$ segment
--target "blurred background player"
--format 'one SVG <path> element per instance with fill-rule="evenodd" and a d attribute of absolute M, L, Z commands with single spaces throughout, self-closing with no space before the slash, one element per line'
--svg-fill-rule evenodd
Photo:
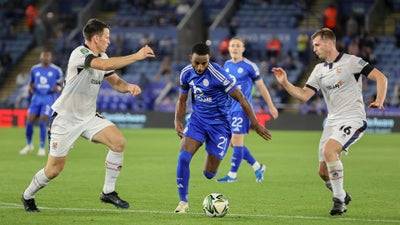
<path fill-rule="evenodd" d="M 371 80 L 376 81 L 377 87 L 377 94 L 376 98 L 368 107 L 383 109 L 387 88 L 387 79 L 384 74 L 359 57 L 349 54 L 339 53 L 336 47 L 336 37 L 332 30 L 328 28 L 323 28 L 313 34 L 311 38 L 314 52 L 323 62 L 316 65 L 303 88 L 297 87 L 288 81 L 286 72 L 281 68 L 273 68 L 273 72 L 277 80 L 286 90 L 292 96 L 304 102 L 307 101 L 320 90 L 321 90 L 328 108 L 328 114 L 320 141 L 319 148 L 319 175 L 324 180 L 326 185 L 333 193 L 333 206 L 330 212 L 331 215 L 341 215 L 347 211 L 346 205 L 351 201 L 351 197 L 344 189 L 344 169 L 340 157 L 342 151 L 347 152 L 350 146 L 361 138 L 367 126 L 365 108 L 362 93 L 362 74 Z"/>
<path fill-rule="evenodd" d="M 209 48 L 206 44 L 200 43 L 193 46 L 191 53 L 191 65 L 186 66 L 181 72 L 180 77 L 180 81 L 181 89 L 176 107 L 175 118 L 175 126 L 178 136 L 182 138 L 182 146 L 178 157 L 177 170 L 177 184 L 180 201 L 174 213 L 185 213 L 189 210 L 188 199 L 188 191 L 190 172 L 189 168 L 192 157 L 204 142 L 207 153 L 206 165 L 203 172 L 206 179 L 211 179 L 216 175 L 220 162 L 224 157 L 229 146 L 231 135 L 228 101 L 230 101 L 229 95 L 240 103 L 251 122 L 252 128 L 262 137 L 267 140 L 271 139 L 271 135 L 267 129 L 258 124 L 254 113 L 249 103 L 237 87 L 234 80 L 217 64 L 209 61 L 210 57 L 210 52 Z M 183 122 L 186 111 L 186 103 L 190 89 L 192 93 L 192 107 L 193 111 L 188 122 L 184 130 Z"/>
<path fill-rule="evenodd" d="M 96 112 L 96 102 L 102 81 L 106 79 L 112 88 L 122 93 L 128 93 L 134 96 L 141 94 L 140 86 L 126 82 L 117 75 L 114 70 L 124 67 L 137 61 L 154 56 L 153 50 L 146 45 L 137 52 L 126 56 L 109 58 L 105 52 L 110 44 L 110 30 L 107 24 L 97 19 L 90 19 L 82 30 L 86 42 L 74 50 L 71 54 L 68 64 L 65 86 L 61 95 L 51 107 L 54 111 L 49 128 L 49 154 L 46 166 L 35 174 L 31 182 L 22 195 L 22 202 L 27 212 L 39 212 L 35 200 L 35 194 L 61 173 L 64 167 L 68 153 L 77 139 L 81 136 L 96 143 L 101 143 L 107 146 L 108 151 L 105 162 L 106 168 L 105 179 L 100 198 L 102 202 L 112 204 L 119 208 L 129 208 L 129 203 L 121 199 L 115 189 L 116 181 L 122 168 L 125 139 L 120 130 L 111 122 Z"/>
<path fill-rule="evenodd" d="M 250 104 L 252 103 L 252 95 L 253 81 L 266 103 L 271 114 L 275 120 L 278 116 L 278 112 L 262 79 L 257 65 L 243 56 L 245 50 L 244 41 L 239 38 L 232 38 L 229 42 L 229 46 L 228 48 L 231 59 L 226 61 L 224 65 L 225 71 L 234 77 L 237 86 L 242 92 Z M 256 182 L 262 182 L 264 178 L 264 173 L 266 169 L 266 166 L 259 163 L 252 155 L 249 150 L 244 144 L 244 137 L 248 134 L 250 126 L 250 121 L 239 102 L 233 100 L 230 109 L 232 135 L 231 142 L 233 148 L 233 152 L 231 162 L 231 168 L 226 176 L 218 180 L 218 182 L 233 182 L 237 181 L 237 172 L 240 166 L 242 159 L 244 159 L 251 165 L 254 170 L 256 178 Z"/>
<path fill-rule="evenodd" d="M 51 106 L 54 102 L 56 98 L 56 93 L 60 92 L 63 75 L 61 68 L 52 63 L 52 53 L 48 50 L 43 50 L 40 55 L 40 63 L 33 66 L 30 72 L 30 78 L 29 93 L 31 96 L 31 101 L 28 109 L 28 113 L 26 125 L 26 146 L 18 153 L 24 155 L 34 150 L 32 139 L 34 129 L 33 128 L 35 121 L 38 120 L 40 131 L 40 141 L 38 155 L 42 156 L 46 155 L 45 146 L 48 120 L 52 112 Z"/>

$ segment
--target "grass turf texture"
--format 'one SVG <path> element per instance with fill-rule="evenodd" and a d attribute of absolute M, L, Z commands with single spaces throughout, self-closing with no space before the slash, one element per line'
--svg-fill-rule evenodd
<path fill-rule="evenodd" d="M 167 224 L 336 224 L 400 224 L 400 162 L 400 134 L 377 135 L 368 133 L 357 143 L 351 147 L 349 156 L 343 157 L 345 172 L 345 188 L 354 196 L 345 217 L 331 218 L 328 213 L 332 205 L 330 192 L 326 189 L 317 174 L 318 163 L 317 150 L 320 132 L 299 132 L 273 131 L 273 141 L 265 142 L 253 132 L 246 140 L 246 144 L 260 162 L 268 165 L 264 183 L 256 183 L 253 171 L 244 160 L 238 174 L 238 183 L 220 184 L 213 180 L 208 180 L 202 176 L 205 154 L 203 147 L 199 150 L 192 160 L 189 193 L 190 215 L 176 215 L 172 213 L 178 202 L 175 178 L 176 162 L 179 149 L 179 141 L 173 130 L 162 129 L 122 130 L 128 142 L 126 148 L 124 165 L 117 184 L 117 190 L 122 198 L 130 202 L 132 207 L 128 210 L 117 210 L 113 206 L 100 203 L 99 198 L 104 179 L 104 162 L 106 151 L 102 145 L 92 143 L 80 138 L 68 156 L 66 166 L 62 174 L 36 195 L 36 200 L 42 212 L 34 214 L 28 214 L 24 212 L 20 203 L 21 194 L 37 170 L 44 166 L 45 158 L 36 157 L 37 145 L 34 153 L 24 156 L 18 155 L 18 151 L 24 146 L 24 130 L 16 128 L 0 129 L 0 224 Z M 229 198 L 230 210 L 225 218 L 207 218 L 201 211 L 202 199 L 211 192 L 220 192 Z M 232 148 L 221 164 L 217 178 L 226 174 L 229 170 Z M 34 142 L 38 144 L 38 130 L 35 130 Z"/>

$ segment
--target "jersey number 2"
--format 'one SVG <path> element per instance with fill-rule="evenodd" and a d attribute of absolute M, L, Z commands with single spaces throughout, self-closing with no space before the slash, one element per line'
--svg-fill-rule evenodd
<path fill-rule="evenodd" d="M 218 143 L 217 147 L 220 149 L 225 150 L 225 147 L 227 143 L 227 138 L 225 137 L 221 137 L 223 136 L 219 137 L 219 141 L 220 140 L 222 141 Z"/>
<path fill-rule="evenodd" d="M 244 118 L 238 117 L 232 117 L 232 127 L 236 128 L 240 128 L 242 127 L 243 119 Z"/>

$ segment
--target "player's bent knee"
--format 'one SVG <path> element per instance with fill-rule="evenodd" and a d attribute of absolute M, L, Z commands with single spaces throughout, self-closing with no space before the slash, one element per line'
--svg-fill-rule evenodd
<path fill-rule="evenodd" d="M 126 143 L 126 139 L 123 137 L 117 137 L 117 139 L 116 137 L 114 141 L 113 139 L 112 150 L 118 152 L 123 152 L 125 148 Z"/>
<path fill-rule="evenodd" d="M 60 165 L 55 165 L 48 167 L 46 167 L 45 172 L 45 176 L 46 174 L 47 178 L 52 179 L 56 177 L 61 173 L 64 168 L 64 164 Z"/>
<path fill-rule="evenodd" d="M 334 154 L 335 154 L 335 153 L 334 149 L 328 148 L 325 147 L 323 150 L 323 154 L 326 160 L 327 156 L 328 158 Z"/>
<path fill-rule="evenodd" d="M 208 179 L 213 179 L 211 178 L 215 177 L 216 173 L 215 172 L 211 172 L 204 170 L 206 171 L 203 171 L 204 176 Z"/>

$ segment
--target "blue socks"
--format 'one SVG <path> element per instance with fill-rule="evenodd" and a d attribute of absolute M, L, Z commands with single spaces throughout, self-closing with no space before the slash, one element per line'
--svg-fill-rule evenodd
<path fill-rule="evenodd" d="M 251 154 L 248 148 L 247 150 L 247 147 L 243 146 L 243 159 L 244 159 L 251 165 L 253 165 L 256 161 L 255 159 Z"/>
<path fill-rule="evenodd" d="M 234 173 L 236 173 L 238 170 L 244 155 L 243 152 L 245 147 L 241 146 L 234 146 L 233 149 L 233 154 L 231 160 L 231 167 L 230 171 Z"/>
<path fill-rule="evenodd" d="M 32 123 L 28 121 L 26 123 L 26 143 L 29 145 L 33 144 L 32 143 L 33 127 L 33 123 Z"/>
<path fill-rule="evenodd" d="M 47 121 L 41 121 L 39 122 L 40 130 L 40 148 L 44 148 L 45 146 L 46 131 L 47 125 Z"/>
<path fill-rule="evenodd" d="M 192 154 L 188 152 L 183 149 L 182 148 L 178 156 L 177 170 L 176 172 L 178 191 L 180 199 L 180 201 L 188 202 L 188 186 L 190 174 L 190 167 L 189 167 L 192 156 Z"/>

